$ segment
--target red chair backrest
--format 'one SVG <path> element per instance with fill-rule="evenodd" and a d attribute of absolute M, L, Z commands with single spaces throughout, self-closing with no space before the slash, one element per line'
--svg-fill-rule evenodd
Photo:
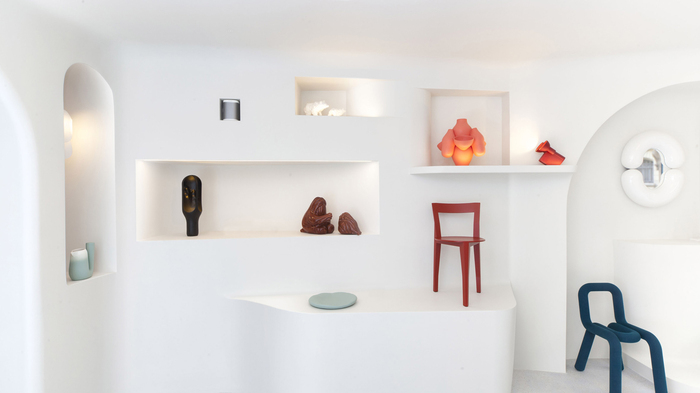
<path fill-rule="evenodd" d="M 473 237 L 479 237 L 480 203 L 432 203 L 433 214 L 435 226 L 434 233 L 435 238 L 440 238 L 441 236 L 439 213 L 474 213 L 473 224 Z"/>

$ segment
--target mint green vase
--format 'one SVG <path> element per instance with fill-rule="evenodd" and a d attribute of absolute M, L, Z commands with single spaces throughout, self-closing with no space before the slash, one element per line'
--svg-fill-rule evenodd
<path fill-rule="evenodd" d="M 69 271 L 69 275 L 72 280 L 75 281 L 83 280 L 89 278 L 93 275 L 94 267 L 94 243 L 86 243 L 86 248 L 83 248 L 72 250 L 70 256 Z"/>

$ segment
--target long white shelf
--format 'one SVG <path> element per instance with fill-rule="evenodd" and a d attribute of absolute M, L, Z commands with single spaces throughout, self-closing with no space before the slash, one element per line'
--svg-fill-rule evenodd
<path fill-rule="evenodd" d="M 462 174 L 485 173 L 509 174 L 528 173 L 574 173 L 576 169 L 576 165 L 561 165 L 557 166 L 537 165 L 485 165 L 481 166 L 476 165 L 472 166 L 427 166 L 413 167 L 409 173 L 416 175 L 435 174 Z"/>
<path fill-rule="evenodd" d="M 358 237 L 357 235 L 342 235 L 336 230 L 331 234 L 318 235 L 314 234 L 303 233 L 299 231 L 222 231 L 202 232 L 197 236 L 187 236 L 184 232 L 184 224 L 183 226 L 183 234 L 178 234 L 160 235 L 148 237 L 138 240 L 141 241 L 170 241 L 177 240 L 188 241 L 205 240 L 228 239 L 268 238 L 310 237 L 335 237 L 339 236 L 346 237 Z M 374 233 L 367 233 L 363 232 L 359 237 L 377 235 Z"/>
<path fill-rule="evenodd" d="M 261 304 L 270 307 L 290 312 L 320 314 L 415 312 L 468 312 L 501 311 L 515 309 L 516 303 L 510 283 L 484 283 L 481 293 L 476 293 L 474 286 L 470 286 L 469 307 L 463 307 L 462 302 L 462 293 L 461 289 L 442 290 L 436 293 L 430 288 L 351 291 L 358 299 L 356 304 L 348 308 L 337 310 L 324 310 L 315 308 L 309 305 L 308 300 L 314 293 L 260 296 L 238 297 L 230 296 L 231 299 Z"/>

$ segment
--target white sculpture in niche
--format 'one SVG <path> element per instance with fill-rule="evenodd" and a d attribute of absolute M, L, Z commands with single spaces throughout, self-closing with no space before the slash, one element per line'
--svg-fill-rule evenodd
<path fill-rule="evenodd" d="M 328 116 L 342 116 L 344 115 L 346 111 L 344 109 L 340 109 L 332 108 L 334 109 L 330 109 L 328 113 Z"/>
<path fill-rule="evenodd" d="M 304 109 L 305 114 L 307 115 L 318 116 L 322 116 L 322 112 L 330 106 L 324 101 L 318 101 L 320 102 L 307 103 Z"/>
<path fill-rule="evenodd" d="M 621 160 L 622 165 L 628 169 L 621 175 L 622 188 L 630 199 L 641 206 L 650 207 L 658 207 L 666 204 L 673 200 L 681 191 L 684 181 L 684 175 L 679 168 L 684 162 L 684 152 L 679 142 L 667 134 L 655 131 L 649 131 L 637 135 L 630 139 L 623 149 Z"/>

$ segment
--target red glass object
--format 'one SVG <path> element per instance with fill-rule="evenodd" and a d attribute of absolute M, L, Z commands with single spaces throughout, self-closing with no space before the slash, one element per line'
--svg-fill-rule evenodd
<path fill-rule="evenodd" d="M 543 154 L 539 161 L 543 164 L 548 165 L 560 165 L 565 159 L 565 157 L 558 153 L 551 147 L 547 140 L 539 145 L 536 151 L 543 153 Z"/>
<path fill-rule="evenodd" d="M 435 226 L 434 229 L 434 264 L 433 291 L 438 293 L 438 281 L 441 247 L 442 244 L 459 247 L 461 260 L 463 293 L 463 305 L 468 308 L 469 298 L 469 255 L 470 247 L 474 246 L 474 252 L 477 292 L 481 294 L 480 249 L 480 243 L 486 240 L 479 237 L 480 203 L 463 203 L 453 204 L 433 203 L 432 206 Z M 450 236 L 442 237 L 441 233 L 440 224 L 439 213 L 473 213 L 473 230 L 472 237 L 460 236 Z"/>

